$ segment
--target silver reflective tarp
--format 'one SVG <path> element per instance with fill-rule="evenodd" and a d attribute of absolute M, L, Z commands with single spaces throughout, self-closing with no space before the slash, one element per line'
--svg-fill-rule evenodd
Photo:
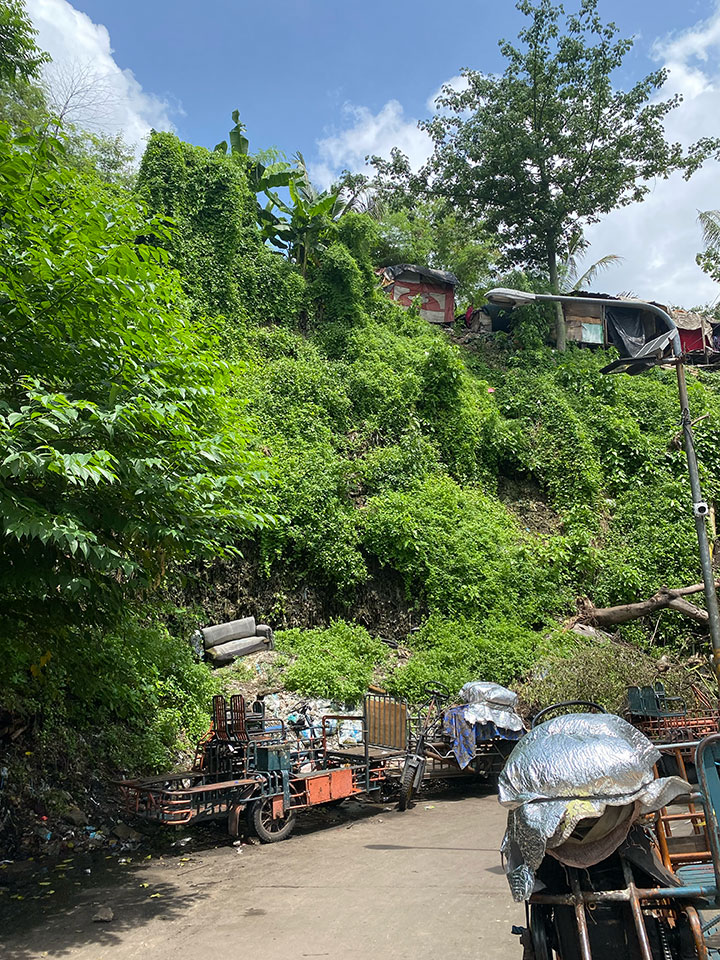
<path fill-rule="evenodd" d="M 623 841 L 635 819 L 643 814 L 659 809 L 690 789 L 687 783 L 678 777 L 654 779 L 653 765 L 660 759 L 660 753 L 646 737 L 620 717 L 610 714 L 571 714 L 552 719 L 540 725 L 519 741 L 509 758 L 499 780 L 499 802 L 509 808 L 507 828 L 502 848 L 508 879 L 514 899 L 520 901 L 529 898 L 535 883 L 535 874 L 547 851 L 570 865 L 588 866 L 605 858 Z M 603 818 L 598 824 L 583 823 Z M 608 808 L 626 808 L 620 812 Z"/>
<path fill-rule="evenodd" d="M 460 691 L 460 699 L 467 703 L 464 712 L 465 721 L 471 725 L 492 722 L 497 728 L 512 731 L 519 731 L 523 729 L 523 721 L 515 711 L 515 707 L 518 698 L 516 693 L 496 683 L 481 681 L 474 681 L 465 684 Z"/>

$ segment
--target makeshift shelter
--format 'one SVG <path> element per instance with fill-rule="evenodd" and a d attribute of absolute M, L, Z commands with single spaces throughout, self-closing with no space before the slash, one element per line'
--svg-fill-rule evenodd
<path fill-rule="evenodd" d="M 413 264 L 399 264 L 380 268 L 376 271 L 380 278 L 382 289 L 395 301 L 405 308 L 409 308 L 417 296 L 421 298 L 420 315 L 430 323 L 441 324 L 452 324 L 454 320 L 454 289 L 458 282 L 456 277 L 451 273 Z"/>
<path fill-rule="evenodd" d="M 512 312 L 506 307 L 496 304 L 488 303 L 479 308 L 469 307 L 464 314 L 459 315 L 456 319 L 463 321 L 464 325 L 471 333 L 487 335 L 500 332 L 507 333 L 511 330 Z"/>
<path fill-rule="evenodd" d="M 567 341 L 592 346 L 616 346 L 621 356 L 634 357 L 647 344 L 664 333 L 666 329 L 660 318 L 643 307 L 639 300 L 637 307 L 617 306 L 618 298 L 603 294 L 595 294 L 582 291 L 577 296 L 594 299 L 597 303 L 563 303 Z M 716 352 L 713 342 L 713 328 L 706 318 L 699 314 L 649 301 L 669 313 L 678 328 L 683 352 L 691 354 L 703 353 L 707 357 L 709 353 Z"/>

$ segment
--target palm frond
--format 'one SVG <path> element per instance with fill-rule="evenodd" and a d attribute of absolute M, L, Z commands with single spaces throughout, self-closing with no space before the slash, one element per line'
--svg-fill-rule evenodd
<path fill-rule="evenodd" d="M 624 257 L 614 254 L 609 254 L 604 256 L 587 268 L 582 275 L 576 278 L 574 284 L 574 288 L 580 290 L 590 285 L 600 273 L 623 261 Z"/>
<path fill-rule="evenodd" d="M 720 210 L 698 211 L 698 220 L 701 225 L 703 234 L 703 242 L 707 248 L 720 248 Z"/>

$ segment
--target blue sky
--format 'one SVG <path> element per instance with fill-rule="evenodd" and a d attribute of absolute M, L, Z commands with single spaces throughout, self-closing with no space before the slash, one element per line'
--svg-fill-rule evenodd
<path fill-rule="evenodd" d="M 247 126 L 252 150 L 275 145 L 288 154 L 302 150 L 319 185 L 326 186 L 343 167 L 362 170 L 365 153 L 388 154 L 392 145 L 400 146 L 417 165 L 427 156 L 428 144 L 416 121 L 429 115 L 429 102 L 442 83 L 456 78 L 462 65 L 490 72 L 503 69 L 497 43 L 501 37 L 514 38 L 525 19 L 510 0 L 445 0 L 444 4 L 419 0 L 413 5 L 366 0 L 362 5 L 334 0 L 279 0 L 275 4 L 208 0 L 25 0 L 45 46 L 61 69 L 63 63 L 88 66 L 106 92 L 107 109 L 97 125 L 109 130 L 120 129 L 140 148 L 150 126 L 175 129 L 181 138 L 210 147 L 226 136 L 235 106 Z M 718 291 L 693 262 L 700 244 L 696 210 L 720 206 L 720 165 L 714 164 L 687 184 L 678 178 L 656 184 L 648 202 L 613 214 L 589 231 L 594 254 L 619 253 L 626 259 L 608 275 L 605 287 L 690 305 L 713 299 Z M 616 21 L 622 33 L 637 39 L 617 81 L 625 86 L 663 64 L 672 70 L 668 92 L 682 92 L 685 102 L 668 123 L 669 136 L 688 144 L 702 135 L 720 135 L 720 0 L 691 0 L 685 4 L 664 0 L 600 0 L 601 16 Z"/>
<path fill-rule="evenodd" d="M 299 149 L 312 156 L 316 141 L 345 126 L 344 104 L 363 105 L 375 114 L 391 98 L 401 102 L 408 117 L 426 117 L 428 97 L 464 65 L 490 72 L 503 68 L 496 42 L 502 37 L 514 37 L 525 19 L 510 0 L 446 0 L 442 3 L 419 0 L 412 4 L 373 1 L 360 4 L 339 0 L 281 0 L 272 4 L 226 0 L 78 0 L 72 5 L 108 28 L 117 65 L 132 70 L 142 87 L 181 107 L 184 115 L 172 114 L 178 133 L 184 139 L 210 147 L 225 136 L 231 111 L 238 106 L 253 142 L 260 146 L 276 145 L 289 153 Z M 708 0 L 683 4 L 666 0 L 605 1 L 601 5 L 604 18 L 615 20 L 624 34 L 640 36 L 627 65 L 629 79 L 655 68 L 647 47 L 657 37 L 686 27 L 710 14 L 716 5 Z"/>

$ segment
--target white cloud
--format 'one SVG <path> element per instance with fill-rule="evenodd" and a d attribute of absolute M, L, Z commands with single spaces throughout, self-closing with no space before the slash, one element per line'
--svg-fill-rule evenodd
<path fill-rule="evenodd" d="M 434 113 L 438 110 L 435 100 L 444 92 L 443 88 L 449 87 L 458 92 L 466 90 L 468 86 L 468 81 L 466 77 L 461 75 L 456 75 L 445 81 L 427 98 L 426 105 L 429 112 Z"/>
<path fill-rule="evenodd" d="M 48 67 L 47 78 L 49 85 L 62 88 L 66 93 L 69 86 L 80 87 L 70 117 L 80 124 L 111 134 L 122 132 L 127 142 L 140 152 L 151 128 L 168 130 L 173 128 L 170 106 L 167 101 L 145 91 L 129 69 L 122 70 L 114 59 L 108 30 L 104 25 L 95 23 L 85 14 L 77 10 L 66 0 L 27 0 L 28 13 L 38 33 L 37 44 L 51 55 L 54 63 Z"/>
<path fill-rule="evenodd" d="M 344 168 L 359 173 L 366 169 L 365 157 L 373 155 L 389 158 L 392 147 L 397 147 L 407 155 L 413 169 L 417 170 L 430 157 L 432 146 L 429 136 L 418 128 L 418 118 L 405 117 L 404 108 L 397 99 L 390 99 L 375 115 L 368 107 L 345 103 L 342 111 L 349 124 L 340 130 L 335 130 L 317 142 L 317 159 L 310 167 L 311 177 L 322 188 L 327 188 Z M 441 94 L 443 86 L 449 86 L 458 91 L 467 88 L 467 81 L 465 77 L 458 75 L 450 78 L 441 85 L 427 98 L 426 105 L 428 113 L 436 112 L 435 100 Z"/>
<path fill-rule="evenodd" d="M 366 106 L 356 106 L 348 103 L 344 105 L 343 112 L 350 121 L 350 125 L 318 141 L 318 161 L 311 165 L 311 176 L 323 188 L 327 187 L 344 167 L 356 173 L 365 169 L 365 156 L 376 155 L 389 158 L 392 147 L 397 147 L 407 155 L 414 169 L 420 167 L 431 154 L 431 141 L 426 133 L 417 128 L 417 119 L 406 117 L 401 104 L 396 100 L 390 100 L 375 115 Z"/>
<path fill-rule="evenodd" d="M 698 210 L 720 208 L 720 163 L 710 160 L 688 183 L 678 174 L 657 182 L 644 202 L 614 212 L 586 231 L 591 244 L 587 262 L 609 253 L 618 253 L 626 259 L 607 273 L 602 285 L 605 289 L 626 290 L 667 303 L 691 306 L 717 299 L 720 289 L 695 263 L 695 255 L 701 248 L 701 233 L 697 220 Z M 666 132 L 669 139 L 686 147 L 701 137 L 720 134 L 717 123 L 720 112 L 720 6 L 720 2 L 712 16 L 685 31 L 657 40 L 652 49 L 653 57 L 669 69 L 669 77 L 661 96 L 679 93 L 684 97 L 681 105 L 667 116 Z"/>

